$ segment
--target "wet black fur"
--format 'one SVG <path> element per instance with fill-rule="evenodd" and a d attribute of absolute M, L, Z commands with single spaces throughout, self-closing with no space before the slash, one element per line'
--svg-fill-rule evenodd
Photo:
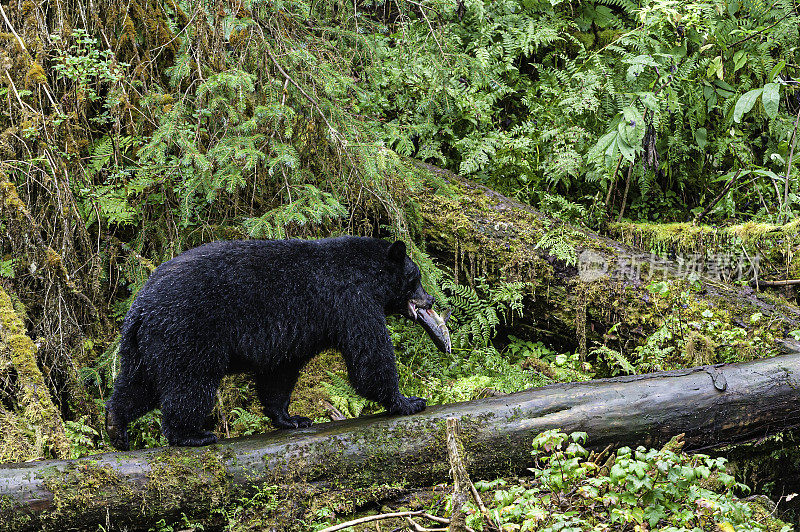
<path fill-rule="evenodd" d="M 287 407 L 300 370 L 314 355 L 331 346 L 342 351 L 353 387 L 363 396 L 381 404 L 392 414 L 413 414 L 426 408 L 424 399 L 403 396 L 399 389 L 393 349 L 386 327 L 385 315 L 400 313 L 408 315 L 408 300 L 428 309 L 434 301 L 421 287 L 418 267 L 407 257 L 405 244 L 369 238 L 343 237 L 312 241 L 226 241 L 210 243 L 188 251 L 158 267 L 140 291 L 123 322 L 120 345 L 121 368 L 107 410 L 107 425 L 115 448 L 128 450 L 127 424 L 154 408 L 162 407 L 164 434 L 171 445 L 199 446 L 216 442 L 215 435 L 202 427 L 211 410 L 217 388 L 223 375 L 244 371 L 254 372 L 257 390 L 265 413 L 278 428 L 309 427 L 311 419 L 289 415 Z"/>

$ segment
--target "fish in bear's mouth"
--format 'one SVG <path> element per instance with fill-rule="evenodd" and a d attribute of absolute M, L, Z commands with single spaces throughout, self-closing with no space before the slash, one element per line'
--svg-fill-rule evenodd
<path fill-rule="evenodd" d="M 423 328 L 432 340 L 439 350 L 447 354 L 451 353 L 451 341 L 448 328 L 446 324 L 450 317 L 451 312 L 448 308 L 441 317 L 430 306 L 427 308 L 418 308 L 413 301 L 409 301 L 408 306 L 412 315 L 416 316 Z"/>

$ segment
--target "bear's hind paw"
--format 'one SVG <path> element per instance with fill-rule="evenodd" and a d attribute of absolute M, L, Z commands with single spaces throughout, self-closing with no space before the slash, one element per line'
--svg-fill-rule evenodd
<path fill-rule="evenodd" d="M 171 446 L 198 447 L 209 445 L 216 443 L 217 439 L 216 435 L 210 432 L 201 432 L 195 436 L 178 438 L 169 442 Z"/>

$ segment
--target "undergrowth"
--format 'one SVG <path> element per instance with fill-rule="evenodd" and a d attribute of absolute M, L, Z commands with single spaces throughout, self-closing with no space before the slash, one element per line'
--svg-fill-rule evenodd
<path fill-rule="evenodd" d="M 727 471 L 726 459 L 700 454 L 689 455 L 679 451 L 682 445 L 675 439 L 661 449 L 623 447 L 611 453 L 591 453 L 582 447 L 588 436 L 584 433 L 566 434 L 555 429 L 540 434 L 534 438 L 532 455 L 536 464 L 530 470 L 532 477 L 476 483 L 477 489 L 490 494 L 488 507 L 495 521 L 505 530 L 554 532 L 561 531 L 603 531 L 618 530 L 684 532 L 704 530 L 739 531 L 791 531 L 792 527 L 774 520 L 765 509 L 741 500 L 750 490 Z M 477 530 L 486 530 L 482 514 L 474 504 L 470 503 L 467 524 Z"/>

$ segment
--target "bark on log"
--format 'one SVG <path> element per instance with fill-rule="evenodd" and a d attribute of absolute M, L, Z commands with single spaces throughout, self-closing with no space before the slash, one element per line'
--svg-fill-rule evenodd
<path fill-rule="evenodd" d="M 800 328 L 800 309 L 780 297 L 760 293 L 748 286 L 738 286 L 709 275 L 725 263 L 727 257 L 702 257 L 698 264 L 681 263 L 676 260 L 666 260 L 548 216 L 530 206 L 432 165 L 416 162 L 421 172 L 430 172 L 448 184 L 454 194 L 444 194 L 432 188 L 421 189 L 414 198 L 422 218 L 421 231 L 429 253 L 452 272 L 460 284 L 472 284 L 477 276 L 529 281 L 532 288 L 526 299 L 525 319 L 536 333 L 522 335 L 541 338 L 563 350 L 585 349 L 592 340 L 602 341 L 603 335 L 616 325 L 614 336 L 619 340 L 614 346 L 624 354 L 629 353 L 663 323 L 663 318 L 676 313 L 687 316 L 686 301 L 678 297 L 660 298 L 648 292 L 647 286 L 662 279 L 671 282 L 673 296 L 685 290 L 688 299 L 698 303 L 691 310 L 716 309 L 722 316 L 722 322 L 745 329 L 750 337 L 765 338 L 779 352 L 784 350 L 782 342 L 788 332 Z M 578 264 L 570 264 L 556 257 L 543 241 L 546 234 L 571 246 Z M 698 273 L 699 288 L 687 290 L 689 273 Z M 756 312 L 768 318 L 760 322 L 749 320 Z M 752 258 L 742 254 L 746 269 Z M 694 365 L 690 359 L 682 365 Z M 765 356 L 761 352 L 748 356 Z"/>
<path fill-rule="evenodd" d="M 579 383 L 557 384 L 500 397 L 431 407 L 419 415 L 400 417 L 377 416 L 315 425 L 311 428 L 223 441 L 213 447 L 187 449 L 156 449 L 98 455 L 77 460 L 48 461 L 0 465 L 0 522 L 9 530 L 61 530 L 93 528 L 98 524 L 139 528 L 171 514 L 216 508 L 240 488 L 259 483 L 311 483 L 316 485 L 357 487 L 400 482 L 410 486 L 423 486 L 447 480 L 449 467 L 445 441 L 445 423 L 447 418 L 459 418 L 467 470 L 475 478 L 492 478 L 530 466 L 530 442 L 538 432 L 552 428 L 589 432 L 588 447 L 598 449 L 608 445 L 659 446 L 678 433 L 685 433 L 686 449 L 701 450 L 749 441 L 800 425 L 800 351 L 789 355 L 739 364 L 712 366 Z"/>

